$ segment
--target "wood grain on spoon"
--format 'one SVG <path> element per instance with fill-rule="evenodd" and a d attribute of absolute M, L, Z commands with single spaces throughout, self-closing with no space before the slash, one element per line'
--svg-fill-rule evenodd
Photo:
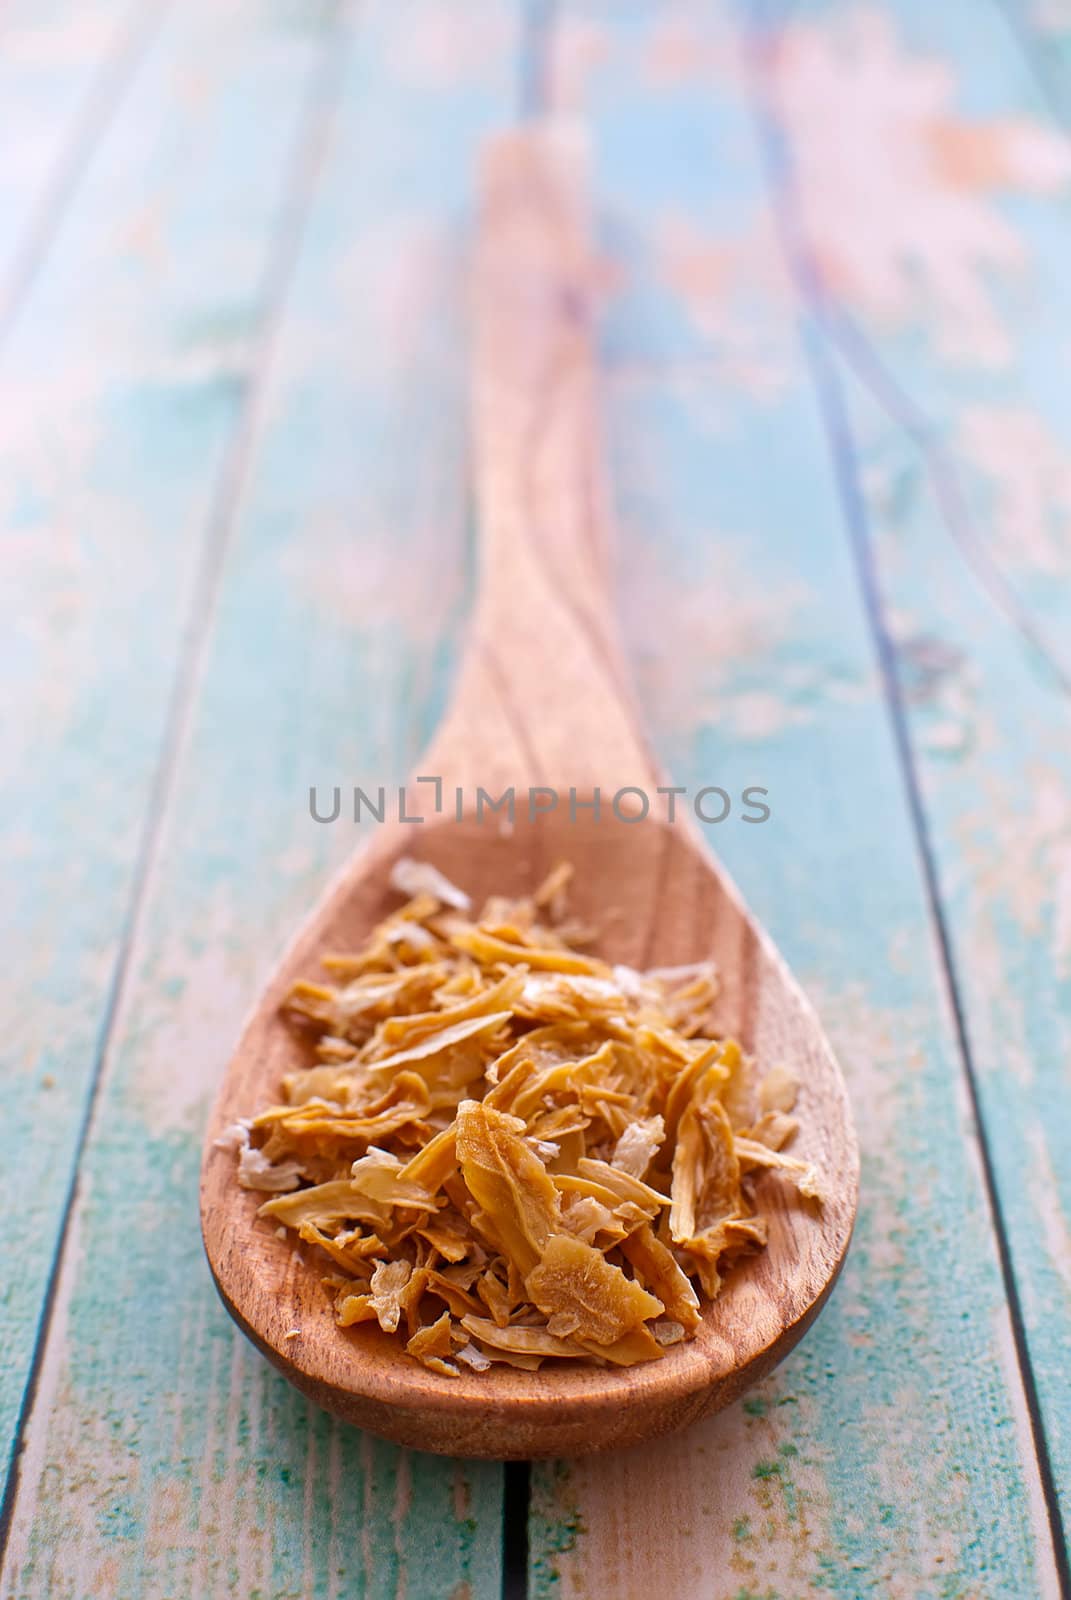
<path fill-rule="evenodd" d="M 400 1443 L 449 1454 L 520 1458 L 618 1447 L 686 1424 L 729 1402 L 783 1358 L 812 1320 L 832 1286 L 848 1245 L 856 1206 L 858 1155 L 842 1079 L 817 1019 L 734 887 L 685 823 L 668 824 L 654 791 L 664 780 L 641 735 L 612 619 L 592 331 L 597 272 L 589 231 L 583 165 L 576 147 L 552 130 L 503 136 L 488 151 L 475 285 L 474 428 L 481 543 L 479 592 L 469 645 L 450 712 L 417 772 L 443 778 L 444 812 L 436 814 L 432 785 L 410 786 L 409 807 L 423 822 L 387 825 L 338 878 L 285 955 L 248 1024 L 225 1078 L 207 1135 L 202 1177 L 202 1222 L 207 1255 L 223 1300 L 245 1333 L 302 1391 L 333 1412 Z M 715 958 L 723 980 L 717 1025 L 769 1065 L 785 1065 L 799 1078 L 799 1132 L 791 1150 L 818 1167 L 827 1199 L 821 1207 L 806 1205 L 773 1175 L 758 1180 L 755 1201 L 769 1220 L 769 1246 L 733 1270 L 694 1339 L 639 1367 L 613 1370 L 577 1365 L 440 1376 L 421 1366 L 375 1324 L 339 1330 L 316 1263 L 255 1214 L 263 1196 L 237 1187 L 233 1155 L 213 1145 L 223 1127 L 269 1101 L 304 1049 L 278 1010 L 295 979 L 316 974 L 321 953 L 356 946 L 398 899 L 388 887 L 391 864 L 403 853 L 431 861 L 473 896 L 529 894 L 557 859 L 574 862 L 576 914 L 605 928 L 598 954 L 639 967 Z M 651 796 L 651 816 L 641 823 L 615 820 L 609 798 L 627 784 Z M 518 794 L 515 825 L 473 810 L 478 786 L 494 797 L 511 784 Z M 557 807 L 529 821 L 528 788 L 555 789 Z M 452 820 L 457 785 L 469 801 L 464 821 Z M 600 815 L 568 800 L 589 801 L 601 790 Z"/>

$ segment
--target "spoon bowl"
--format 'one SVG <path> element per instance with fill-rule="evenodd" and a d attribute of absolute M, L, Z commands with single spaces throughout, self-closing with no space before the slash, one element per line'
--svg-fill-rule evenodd
<path fill-rule="evenodd" d="M 728 1403 L 775 1365 L 805 1331 L 829 1293 L 848 1247 L 856 1206 L 858 1155 L 842 1078 L 816 1017 L 772 944 L 688 822 L 658 820 L 655 791 L 664 780 L 639 733 L 612 624 L 595 440 L 594 366 L 588 302 L 594 273 L 576 151 L 555 133 L 529 131 L 496 141 L 488 163 L 477 289 L 475 380 L 476 463 L 483 537 L 481 587 L 470 644 L 447 721 L 419 771 L 445 780 L 413 784 L 406 802 L 413 821 L 387 824 L 343 872 L 289 948 L 257 1004 L 228 1070 L 208 1131 L 202 1176 L 202 1226 L 209 1263 L 225 1305 L 245 1332 L 292 1382 L 327 1410 L 400 1444 L 447 1454 L 505 1459 L 576 1454 L 627 1445 L 686 1424 Z M 799 1131 L 791 1149 L 819 1169 L 825 1201 L 808 1203 L 770 1173 L 756 1179 L 755 1200 L 769 1222 L 768 1246 L 733 1268 L 693 1338 L 634 1368 L 600 1368 L 574 1363 L 441 1376 L 420 1365 L 373 1323 L 340 1330 L 316 1264 L 256 1212 L 264 1197 L 237 1186 L 233 1155 L 213 1142 L 230 1123 L 269 1102 L 307 1048 L 279 1010 L 295 980 L 315 976 L 321 955 L 355 948 L 399 901 L 389 875 L 401 855 L 430 862 L 480 904 L 488 895 L 529 896 L 558 860 L 574 863 L 569 909 L 600 932 L 595 954 L 640 969 L 713 958 L 722 981 L 714 1024 L 768 1066 L 785 1067 L 797 1078 Z M 652 803 L 645 820 L 621 820 L 609 802 L 623 784 L 643 791 Z M 513 785 L 516 817 L 453 805 Z M 528 815 L 529 788 L 539 788 L 538 815 Z"/>
<path fill-rule="evenodd" d="M 329 1410 L 402 1444 L 455 1455 L 513 1458 L 561 1455 L 626 1445 L 685 1424 L 726 1404 L 778 1362 L 804 1332 L 832 1287 L 850 1239 L 857 1182 L 855 1144 L 841 1078 L 814 1014 L 734 890 L 686 828 L 678 824 L 558 819 L 552 814 L 504 831 L 488 818 L 391 828 L 339 881 L 286 955 L 247 1030 L 215 1113 L 204 1167 L 203 1224 L 209 1257 L 223 1301 L 247 1334 L 296 1385 Z M 627 1369 L 594 1369 L 571 1363 L 528 1373 L 499 1367 L 446 1379 L 419 1365 L 373 1323 L 340 1330 L 314 1265 L 255 1213 L 264 1196 L 237 1188 L 232 1153 L 214 1147 L 210 1139 L 264 1096 L 301 1057 L 301 1039 L 280 1014 L 279 1006 L 295 979 L 315 971 L 321 954 L 355 947 L 399 901 L 389 882 L 393 861 L 410 851 L 419 830 L 419 855 L 466 889 L 478 905 L 487 894 L 530 895 L 555 861 L 569 858 L 579 865 L 570 906 L 583 921 L 605 926 L 595 953 L 636 967 L 674 965 L 713 957 L 722 979 L 715 1025 L 765 1062 L 786 1066 L 799 1080 L 799 1131 L 791 1150 L 817 1166 L 827 1197 L 820 1207 L 802 1201 L 772 1174 L 760 1178 L 755 1195 L 770 1227 L 768 1247 L 733 1269 L 716 1301 L 706 1304 L 697 1337 L 668 1350 L 662 1360 Z"/>

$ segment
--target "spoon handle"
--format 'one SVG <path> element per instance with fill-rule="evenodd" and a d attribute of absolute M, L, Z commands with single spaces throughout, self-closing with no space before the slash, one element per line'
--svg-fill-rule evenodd
<path fill-rule="evenodd" d="M 589 789 L 597 785 L 654 783 L 655 769 L 637 722 L 614 620 L 607 515 L 602 474 L 593 324 L 599 269 L 592 238 L 583 143 L 569 130 L 539 124 L 495 138 L 484 155 L 479 235 L 474 264 L 472 407 L 475 475 L 480 532 L 479 587 L 470 641 L 453 706 L 432 752 L 472 783 L 515 782 Z"/>
<path fill-rule="evenodd" d="M 474 272 L 473 422 L 482 542 L 482 603 L 492 608 L 522 572 L 595 613 L 603 633 L 610 636 L 607 532 L 599 482 L 594 322 L 598 267 L 591 235 L 585 148 L 579 135 L 553 126 L 503 135 L 487 146 L 483 162 L 480 225 Z"/>

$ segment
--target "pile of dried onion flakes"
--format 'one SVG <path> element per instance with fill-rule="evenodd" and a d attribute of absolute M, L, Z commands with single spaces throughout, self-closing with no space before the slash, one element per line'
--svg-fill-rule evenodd
<path fill-rule="evenodd" d="M 339 1326 L 374 1320 L 435 1373 L 484 1372 L 496 1361 L 529 1370 L 562 1357 L 624 1366 L 655 1358 L 697 1329 L 701 1295 L 712 1300 L 733 1260 L 766 1242 L 767 1224 L 749 1196 L 749 1174 L 775 1167 L 816 1203 L 822 1199 L 814 1167 L 782 1152 L 794 1133 L 795 1081 L 781 1068 L 759 1078 L 736 1042 L 707 1033 L 719 982 L 711 963 L 641 973 L 582 953 L 593 933 L 569 920 L 566 902 L 571 867 L 559 865 L 531 899 L 490 898 L 476 917 L 467 896 L 426 863 L 403 860 L 394 867 L 393 885 L 410 899 L 377 927 L 359 952 L 326 957 L 328 981 L 296 983 L 285 1008 L 314 1037 L 317 1062 L 284 1077 L 281 1102 L 233 1126 L 219 1143 L 236 1151 L 238 1183 L 274 1194 L 258 1213 L 324 1253 Z"/>

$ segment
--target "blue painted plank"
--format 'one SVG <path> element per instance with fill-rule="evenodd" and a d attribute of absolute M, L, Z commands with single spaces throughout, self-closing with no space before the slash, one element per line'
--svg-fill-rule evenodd
<path fill-rule="evenodd" d="M 256 390 L 227 544 L 157 839 L 122 1006 L 110 1041 L 33 1415 L 0 1595 L 67 1597 L 102 1591 L 126 1595 L 492 1597 L 501 1591 L 501 1471 L 496 1465 L 454 1462 L 394 1450 L 309 1408 L 246 1343 L 218 1304 L 199 1245 L 197 1191 L 201 1136 L 209 1105 L 243 1014 L 290 929 L 358 839 L 351 826 L 323 827 L 308 816 L 308 785 L 399 780 L 439 713 L 466 593 L 467 502 L 464 254 L 470 236 L 475 157 L 485 133 L 516 113 L 518 26 L 513 6 L 489 0 L 479 6 L 480 53 L 439 5 L 359 7 L 341 34 L 325 35 L 341 72 L 313 204 L 303 230 L 270 367 Z M 150 445 L 147 464 L 171 482 L 174 423 Z M 250 115 L 269 117 L 271 94 L 250 90 Z M 204 177 L 211 155 L 201 151 L 192 175 Z"/>
<path fill-rule="evenodd" d="M 7 326 L 20 298 L 44 256 L 96 145 L 135 74 L 163 9 L 163 0 L 85 0 L 74 6 L 67 0 L 10 0 L 0 17 L 0 332 Z"/>
<path fill-rule="evenodd" d="M 861 532 L 870 547 L 926 820 L 978 1101 L 1049 1465 L 1057 1535 L 1071 1526 L 1071 1421 L 1066 1400 L 1066 1352 L 1071 1331 L 1071 1107 L 1067 1097 L 1068 983 L 1071 976 L 1067 710 L 1071 679 L 1067 621 L 1071 613 L 1071 435 L 1064 349 L 1071 311 L 1065 264 L 1071 239 L 1071 144 L 1030 68 L 1055 49 L 1067 27 L 1021 17 L 1033 55 L 1007 54 L 1009 11 L 950 4 L 932 16 L 898 4 L 880 49 L 907 86 L 942 73 L 941 134 L 915 184 L 931 193 L 930 211 L 951 220 L 928 238 L 929 275 L 960 283 L 958 298 L 935 298 L 925 280 L 912 284 L 895 319 L 880 316 L 872 292 L 874 270 L 818 304 L 821 344 L 839 375 L 846 408 L 844 441 L 862 489 Z M 812 301 L 830 274 L 810 229 L 802 242 L 812 261 Z M 807 135 L 787 116 L 799 186 Z M 823 36 L 831 59 L 844 47 L 838 27 L 828 23 Z M 968 239 L 1000 242 L 996 256 L 967 249 Z M 923 142 L 917 126 L 904 139 Z"/>
<path fill-rule="evenodd" d="M 6 1464 L 26 1386 L 42 1299 L 60 1236 L 82 1121 L 110 1011 L 183 635 L 197 620 L 199 566 L 211 546 L 218 488 L 253 367 L 271 285 L 269 274 L 312 70 L 332 48 L 331 29 L 298 28 L 270 3 L 242 3 L 222 18 L 216 5 L 183 5 L 161 33 L 123 110 L 96 150 L 55 249 L 41 267 L 0 358 L 0 552 L 19 604 L 0 641 L 0 665 L 7 687 L 0 836 L 12 939 L 4 968 L 4 1077 L 12 1111 L 8 1193 L 18 1197 L 18 1220 L 4 1227 L 9 1243 L 0 1301 L 0 1458 Z"/>
<path fill-rule="evenodd" d="M 898 754 L 820 409 L 797 326 L 798 298 L 776 229 L 755 130 L 755 95 L 739 31 L 701 6 L 632 9 L 628 17 L 566 7 L 555 48 L 560 96 L 583 108 L 595 128 L 605 236 L 618 250 L 617 297 L 606 313 L 606 374 L 620 543 L 621 601 L 647 724 L 679 783 L 769 788 L 772 819 L 760 828 L 729 819 L 709 835 L 816 1001 L 847 1072 L 864 1153 L 858 1234 L 831 1305 L 785 1366 L 738 1407 L 679 1438 L 622 1456 L 536 1468 L 531 1534 L 533 1587 L 538 1596 L 657 1592 L 671 1572 L 681 1594 L 736 1596 L 1057 1594 L 1056 1568 L 964 1076 Z M 824 46 L 808 21 L 783 63 L 797 92 L 815 89 L 814 127 L 830 127 L 830 90 L 812 56 Z M 863 85 L 858 114 L 874 99 Z"/>

